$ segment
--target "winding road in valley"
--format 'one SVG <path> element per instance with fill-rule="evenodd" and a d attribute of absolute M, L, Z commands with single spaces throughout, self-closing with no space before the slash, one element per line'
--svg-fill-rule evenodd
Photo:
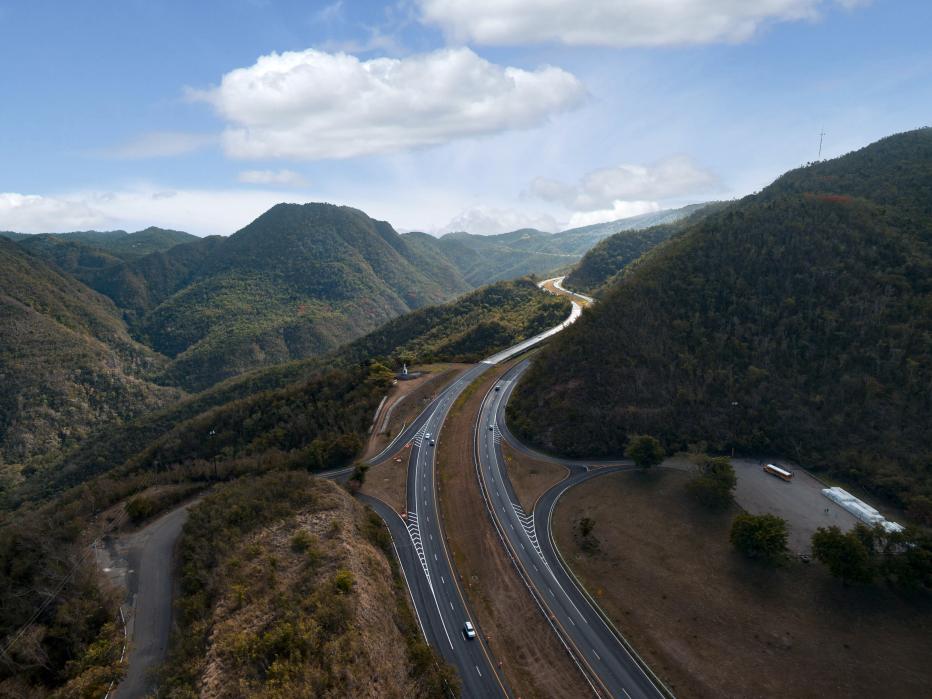
<path fill-rule="evenodd" d="M 556 502 L 564 491 L 588 478 L 631 466 L 617 463 L 591 470 L 590 462 L 568 461 L 538 454 L 516 441 L 504 423 L 504 409 L 515 383 L 530 363 L 526 360 L 511 368 L 485 397 L 476 419 L 475 462 L 478 480 L 494 524 L 553 629 L 589 683 L 595 696 L 637 699 L 668 695 L 565 567 L 550 536 L 550 519 Z M 481 698 L 512 695 L 489 652 L 480 628 L 476 638 L 467 638 L 463 624 L 471 619 L 441 528 L 435 480 L 435 442 L 456 399 L 489 368 L 517 356 L 563 330 L 578 319 L 589 298 L 564 290 L 559 277 L 540 283 L 553 292 L 571 295 L 572 313 L 563 323 L 480 362 L 439 393 L 407 428 L 369 462 L 378 463 L 392 457 L 409 443 L 406 508 L 402 514 L 375 498 L 360 495 L 387 523 L 421 628 L 430 644 L 457 669 L 462 681 L 462 696 Z M 140 697 L 156 687 L 152 673 L 165 658 L 171 625 L 173 552 L 187 515 L 187 504 L 168 513 L 137 532 L 119 538 L 114 555 L 124 563 L 128 572 L 130 644 L 127 675 L 111 696 Z M 542 496 L 532 513 L 523 513 L 513 492 L 501 451 L 502 438 L 535 457 L 557 461 L 569 467 L 570 476 Z M 319 475 L 337 480 L 346 479 L 353 469 L 342 468 Z"/>
<path fill-rule="evenodd" d="M 530 364 L 527 359 L 511 368 L 489 391 L 476 418 L 475 461 L 478 480 L 495 527 L 553 629 L 589 683 L 595 696 L 637 699 L 669 696 L 565 567 L 550 536 L 549 521 L 559 495 L 580 482 L 599 475 L 631 467 L 630 463 L 603 464 L 597 469 L 590 469 L 591 462 L 564 460 L 537 453 L 521 444 L 508 432 L 503 411 L 517 379 Z M 592 303 L 590 298 L 562 289 L 562 277 L 540 283 L 574 298 L 571 315 L 560 325 L 491 357 L 470 370 L 440 394 L 372 463 L 382 461 L 412 442 L 408 465 L 406 511 L 403 518 L 379 501 L 365 498 L 389 525 L 420 622 L 428 640 L 461 674 L 464 696 L 487 697 L 508 694 L 503 679 L 494 674 L 494 666 L 480 632 L 478 640 L 467 640 L 462 632 L 464 621 L 469 618 L 445 545 L 436 502 L 434 450 L 430 442 L 438 436 L 451 405 L 461 393 L 489 367 L 516 356 L 563 330 L 581 316 L 581 303 Z M 569 477 L 543 495 L 532 514 L 522 511 L 504 466 L 501 444 L 503 438 L 530 455 L 564 464 L 570 471 Z"/>

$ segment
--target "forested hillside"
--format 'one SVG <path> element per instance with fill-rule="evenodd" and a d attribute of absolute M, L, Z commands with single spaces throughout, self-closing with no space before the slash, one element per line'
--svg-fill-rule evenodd
<path fill-rule="evenodd" d="M 52 242 L 80 246 L 104 252 L 118 259 L 131 260 L 155 252 L 168 250 L 176 245 L 199 240 L 196 236 L 180 231 L 150 227 L 143 230 L 131 233 L 122 230 L 112 231 L 82 231 L 65 233 L 25 234 L 6 232 L 0 232 L 0 237 L 5 237 L 28 246 L 34 241 L 41 241 L 45 244 Z"/>
<path fill-rule="evenodd" d="M 0 483 L 5 484 L 18 480 L 22 465 L 38 458 L 52 460 L 99 425 L 128 419 L 180 398 L 180 391 L 155 385 L 148 379 L 165 366 L 166 360 L 131 339 L 117 309 L 111 301 L 24 251 L 8 240 L 0 239 L 0 382 L 4 388 L 0 393 Z"/>
<path fill-rule="evenodd" d="M 401 317 L 328 355 L 249 372 L 126 424 L 109 426 L 49 463 L 13 494 L 15 500 L 41 499 L 104 472 L 124 466 L 123 472 L 194 462 L 202 459 L 254 457 L 272 449 L 277 456 L 316 444 L 307 459 L 294 453 L 279 462 L 299 460 L 302 467 L 319 468 L 346 463 L 356 452 L 335 446 L 360 443 L 381 395 L 378 391 L 361 400 L 357 383 L 367 380 L 359 367 L 375 358 L 397 370 L 404 361 L 475 361 L 560 322 L 570 313 L 567 300 L 540 292 L 528 279 L 491 285 L 445 305 L 425 308 Z M 306 406 L 326 403 L 324 407 L 306 415 Z"/>
<path fill-rule="evenodd" d="M 924 129 L 890 137 L 850 155 L 790 172 L 763 191 L 706 218 L 655 251 L 604 294 L 604 298 L 544 350 L 515 394 L 509 417 L 516 432 L 549 449 L 576 455 L 620 454 L 630 433 L 658 435 L 671 450 L 706 441 L 712 449 L 787 456 L 811 467 L 827 469 L 909 508 L 915 517 L 929 521 L 932 492 L 932 443 L 928 440 L 932 414 L 932 160 L 932 130 Z"/>
<path fill-rule="evenodd" d="M 624 230 L 602 240 L 589 250 L 566 278 L 565 283 L 567 287 L 590 294 L 596 294 L 601 286 L 615 282 L 612 278 L 647 252 L 723 206 L 722 204 L 706 204 L 699 207 L 690 207 L 691 215 L 671 222 L 655 225 L 648 228 Z"/>
<path fill-rule="evenodd" d="M 323 353 L 409 310 L 448 299 L 467 288 L 460 280 L 445 280 L 442 273 L 424 264 L 387 223 L 375 221 L 356 209 L 323 204 L 278 205 L 229 238 L 208 238 L 150 255 L 93 277 L 88 281 L 129 311 L 138 339 L 173 359 L 162 380 L 195 391 L 252 368 Z"/>

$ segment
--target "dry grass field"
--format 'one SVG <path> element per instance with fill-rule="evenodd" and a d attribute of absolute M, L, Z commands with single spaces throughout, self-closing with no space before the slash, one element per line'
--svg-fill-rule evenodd
<path fill-rule="evenodd" d="M 727 537 L 736 508 L 722 515 L 705 512 L 689 498 L 684 489 L 689 474 L 663 469 L 650 474 L 620 473 L 594 479 L 569 491 L 557 505 L 553 532 L 565 558 L 622 632 L 678 697 L 856 697 L 913 698 L 930 696 L 932 685 L 932 602 L 928 598 L 899 595 L 878 587 L 843 587 L 818 564 L 793 561 L 775 569 L 749 562 L 732 551 Z M 599 548 L 592 554 L 583 553 L 576 524 L 582 516 L 594 519 Z"/>

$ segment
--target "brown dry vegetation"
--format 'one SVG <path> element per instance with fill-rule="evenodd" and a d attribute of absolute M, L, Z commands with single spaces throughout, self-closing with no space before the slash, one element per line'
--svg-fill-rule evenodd
<path fill-rule="evenodd" d="M 776 569 L 748 562 L 730 549 L 728 532 L 737 508 L 723 514 L 704 513 L 684 492 L 688 474 L 666 470 L 652 474 L 624 473 L 595 478 L 571 490 L 558 502 L 553 529 L 562 553 L 611 618 L 653 668 L 680 697 L 834 697 L 847 696 L 926 697 L 932 682 L 932 606 L 927 599 L 908 599 L 879 588 L 845 588 L 817 564 L 790 563 Z M 594 519 L 598 551 L 587 555 L 581 549 L 577 525 L 582 516 Z"/>
<path fill-rule="evenodd" d="M 401 513 L 405 509 L 409 450 L 406 446 L 402 445 L 403 447 L 399 454 L 367 469 L 361 491 L 365 494 L 377 498 L 391 507 L 397 512 Z M 400 458 L 401 462 L 396 462 L 394 458 Z"/>
<path fill-rule="evenodd" d="M 303 474 L 273 474 L 249 483 L 242 481 L 217 490 L 193 510 L 182 541 L 181 632 L 174 638 L 172 656 L 165 672 L 162 693 L 170 697 L 198 696 L 208 699 L 251 697 L 431 697 L 443 693 L 433 654 L 422 641 L 402 582 L 389 559 L 390 539 L 379 519 L 332 482 L 309 478 Z M 223 549 L 215 562 L 208 559 L 217 549 Z M 255 521 L 244 533 L 243 521 Z"/>
<path fill-rule="evenodd" d="M 502 442 L 502 448 L 508 474 L 520 503 L 526 513 L 531 513 L 538 498 L 550 488 L 565 478 L 567 470 L 564 466 L 549 461 L 534 459 Z"/>
<path fill-rule="evenodd" d="M 411 371 L 427 371 L 423 376 L 407 381 L 400 381 L 393 386 L 385 402 L 374 421 L 374 426 L 361 460 L 365 460 L 375 455 L 389 444 L 392 438 L 421 412 L 434 395 L 440 392 L 471 365 L 465 364 L 450 364 L 443 363 L 415 367 L 411 367 Z M 386 424 L 382 424 L 389 410 L 390 414 Z"/>
<path fill-rule="evenodd" d="M 523 697 L 577 697 L 589 695 L 588 687 L 541 614 L 514 568 L 489 520 L 478 486 L 473 463 L 474 422 L 483 397 L 489 388 L 507 368 L 508 364 L 489 371 L 469 388 L 454 406 L 441 432 L 438 448 L 438 483 L 441 513 L 450 551 L 464 592 L 481 630 L 488 638 L 494 658 L 501 661 L 505 676 L 517 695 Z"/>

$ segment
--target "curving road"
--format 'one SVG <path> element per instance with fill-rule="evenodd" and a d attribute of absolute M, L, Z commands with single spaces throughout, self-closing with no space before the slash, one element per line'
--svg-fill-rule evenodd
<path fill-rule="evenodd" d="M 504 464 L 501 443 L 505 433 L 504 408 L 517 380 L 530 364 L 527 360 L 510 369 L 485 396 L 477 421 L 476 446 L 476 462 L 479 479 L 498 528 L 523 574 L 533 587 L 539 604 L 544 607 L 555 630 L 598 696 L 634 699 L 651 699 L 668 696 L 646 667 L 633 653 L 564 566 L 550 537 L 550 521 L 555 504 L 561 494 L 581 481 L 601 474 L 634 467 L 621 463 L 592 470 L 580 462 L 543 457 L 566 465 L 570 470 L 570 476 L 545 494 L 536 505 L 533 513 L 525 513 L 515 495 Z M 514 441 L 516 447 L 538 458 L 543 456 Z"/>
<path fill-rule="evenodd" d="M 459 672 L 463 686 L 463 696 L 473 697 L 511 696 L 497 672 L 480 629 L 476 639 L 467 639 L 462 632 L 466 620 L 475 621 L 470 615 L 456 578 L 439 521 L 435 481 L 435 448 L 429 442 L 437 439 L 452 404 L 469 385 L 491 367 L 518 355 L 559 332 L 579 318 L 582 308 L 574 300 L 570 315 L 563 323 L 489 357 L 468 370 L 444 390 L 386 447 L 369 461 L 375 464 L 391 456 L 408 443 L 412 444 L 408 462 L 406 513 L 396 513 L 382 502 L 370 497 L 362 497 L 385 521 L 391 531 L 400 563 L 411 593 L 412 600 L 426 638 Z"/>
<path fill-rule="evenodd" d="M 397 554 L 423 631 L 429 642 L 458 670 L 463 682 L 463 696 L 476 697 L 511 696 L 493 666 L 480 630 L 476 639 L 466 639 L 462 631 L 464 622 L 471 618 L 455 578 L 440 526 L 436 499 L 434 449 L 425 435 L 429 433 L 436 440 L 452 404 L 467 386 L 492 366 L 518 355 L 564 329 L 581 315 L 581 306 L 573 300 L 571 314 L 563 323 L 490 357 L 468 370 L 436 397 L 413 422 L 369 462 L 376 463 L 387 458 L 408 442 L 412 442 L 408 468 L 407 511 L 404 518 L 382 502 L 366 496 L 361 496 L 386 522 L 392 534 Z M 141 697 L 154 690 L 156 685 L 152 672 L 165 658 L 170 634 L 172 615 L 172 569 L 174 548 L 187 516 L 188 503 L 169 512 L 139 531 L 124 538 L 117 547 L 117 556 L 127 561 L 130 613 L 128 632 L 131 636 L 126 676 L 110 696 L 116 697 Z M 352 466 L 316 475 L 343 481 L 353 472 Z"/>

